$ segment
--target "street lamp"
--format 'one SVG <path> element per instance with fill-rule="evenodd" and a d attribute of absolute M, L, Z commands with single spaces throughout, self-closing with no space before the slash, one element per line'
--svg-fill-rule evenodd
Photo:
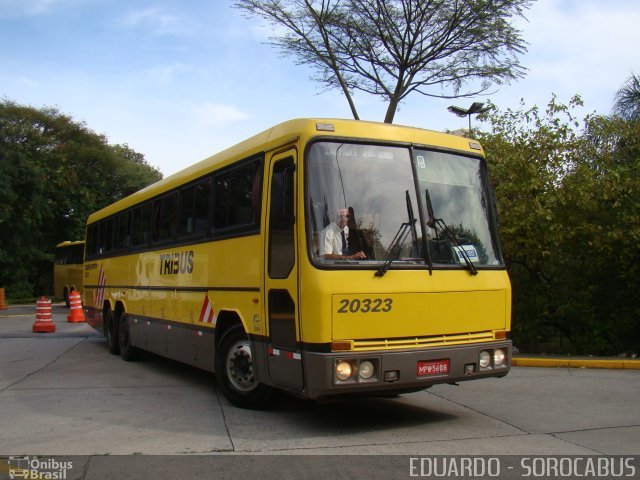
<path fill-rule="evenodd" d="M 470 109 L 465 109 L 461 107 L 451 105 L 448 109 L 451 113 L 453 113 L 460 117 L 468 116 L 469 126 L 469 132 L 471 132 L 471 115 L 476 114 L 483 113 L 489 110 L 491 107 L 484 107 L 484 103 L 480 102 L 475 102 L 468 108 Z"/>

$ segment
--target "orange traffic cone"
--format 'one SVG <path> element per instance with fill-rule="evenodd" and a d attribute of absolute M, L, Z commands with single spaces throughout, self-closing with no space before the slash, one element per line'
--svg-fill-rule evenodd
<path fill-rule="evenodd" d="M 8 309 L 8 307 L 5 300 L 5 290 L 4 288 L 0 288 L 0 310 L 4 310 Z"/>
<path fill-rule="evenodd" d="M 51 300 L 45 297 L 41 297 L 37 300 L 36 307 L 36 320 L 33 326 L 32 331 L 35 333 L 48 333 L 55 332 L 56 328 L 52 318 Z"/>
<path fill-rule="evenodd" d="M 69 296 L 70 309 L 71 309 L 70 313 L 67 317 L 67 322 L 76 323 L 85 322 L 85 318 L 82 306 L 81 296 L 79 292 L 72 290 Z"/>

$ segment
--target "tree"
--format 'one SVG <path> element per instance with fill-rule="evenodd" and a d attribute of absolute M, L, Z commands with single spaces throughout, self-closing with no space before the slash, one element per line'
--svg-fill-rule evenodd
<path fill-rule="evenodd" d="M 37 109 L 5 100 L 0 102 L 0 221 L 0 285 L 7 288 L 12 298 L 43 294 L 49 291 L 51 262 L 55 245 L 64 240 L 84 239 L 84 225 L 89 214 L 161 178 L 160 172 L 148 165 L 143 156 L 124 145 L 109 145 L 106 138 L 91 131 L 84 124 L 75 122 L 69 117 L 52 108 Z"/>
<path fill-rule="evenodd" d="M 640 120 L 640 76 L 632 74 L 630 76 L 616 94 L 613 112 L 618 115 L 627 120 Z"/>
<path fill-rule="evenodd" d="M 348 102 L 354 118 L 359 119 L 352 92 L 359 91 L 381 97 L 388 105 L 384 121 L 391 124 L 400 103 L 413 93 L 442 98 L 471 97 L 487 91 L 495 84 L 500 84 L 523 77 L 525 70 L 518 61 L 518 55 L 527 52 L 519 31 L 510 21 L 521 16 L 534 0 L 244 0 L 236 0 L 235 6 L 250 17 L 259 17 L 270 23 L 277 33 L 271 37 L 271 43 L 287 55 L 293 56 L 298 64 L 312 66 L 316 73 L 313 78 L 326 88 L 341 90 Z"/>
<path fill-rule="evenodd" d="M 503 248 L 513 286 L 513 321 L 514 343 L 528 351 L 558 350 L 558 345 L 550 345 L 551 338 L 563 342 L 563 351 L 590 354 L 614 354 L 640 350 L 640 309 L 632 293 L 640 289 L 640 205 L 640 124 L 617 117 L 589 116 L 579 123 L 573 114 L 573 108 L 582 104 L 576 96 L 567 107 L 553 99 L 542 113 L 537 107 L 524 110 L 500 112 L 494 109 L 488 116 L 492 132 L 481 134 L 498 203 Z"/>

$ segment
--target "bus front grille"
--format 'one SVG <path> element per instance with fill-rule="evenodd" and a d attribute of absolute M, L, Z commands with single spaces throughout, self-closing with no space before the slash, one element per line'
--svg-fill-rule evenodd
<path fill-rule="evenodd" d="M 353 345 L 353 351 L 365 351 L 387 349 L 385 350 L 416 348 L 435 347 L 473 343 L 477 343 L 496 340 L 493 331 L 484 331 L 482 332 L 475 332 L 419 337 L 384 339 L 376 339 L 354 340 Z"/>

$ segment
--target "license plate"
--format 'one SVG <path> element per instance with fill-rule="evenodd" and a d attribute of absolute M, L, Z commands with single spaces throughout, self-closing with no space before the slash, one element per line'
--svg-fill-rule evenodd
<path fill-rule="evenodd" d="M 429 376 L 449 374 L 450 363 L 449 359 L 439 359 L 441 360 L 423 361 L 417 361 L 417 376 L 420 377 Z"/>

